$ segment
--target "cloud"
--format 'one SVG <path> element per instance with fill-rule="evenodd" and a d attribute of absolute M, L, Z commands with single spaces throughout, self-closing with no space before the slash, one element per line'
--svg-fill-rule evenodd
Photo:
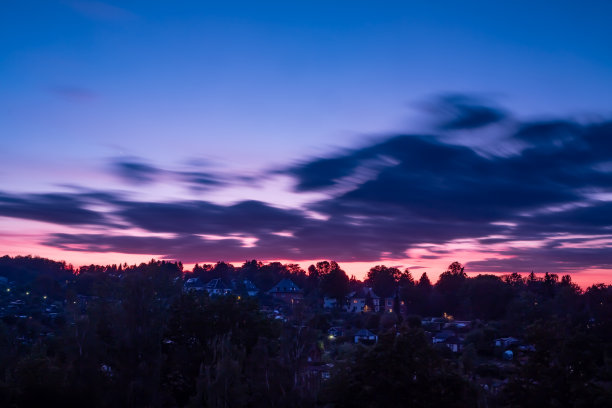
<path fill-rule="evenodd" d="M 161 168 L 147 163 L 142 159 L 135 157 L 122 157 L 111 160 L 111 169 L 114 174 L 124 181 L 133 184 L 148 184 L 156 182 L 163 182 L 169 180 L 185 184 L 189 188 L 195 191 L 201 191 L 209 189 L 213 187 L 219 187 L 229 183 L 228 178 L 212 172 L 205 172 L 196 169 L 184 170 L 170 170 Z"/>
<path fill-rule="evenodd" d="M 189 185 L 190 188 L 196 191 L 200 191 L 209 189 L 215 187 L 219 187 L 228 183 L 222 180 L 219 175 L 214 174 L 210 172 L 194 171 L 183 171 L 175 173 L 180 180 Z"/>
<path fill-rule="evenodd" d="M 332 174 L 326 178 L 325 168 L 318 165 L 321 161 L 332 161 L 335 174 L 345 174 L 356 168 L 363 161 L 383 155 L 396 161 L 397 165 L 384 168 L 375 179 L 368 181 L 343 195 L 334 199 L 332 207 L 340 206 L 366 214 L 377 208 L 393 207 L 403 209 L 407 215 L 440 220 L 450 219 L 496 221 L 517 212 L 536 209 L 540 207 L 570 202 L 580 199 L 580 194 L 574 190 L 561 188 L 558 181 L 536 169 L 532 172 L 533 165 L 526 160 L 511 158 L 487 158 L 464 146 L 445 144 L 433 138 L 418 135 L 394 136 L 378 144 L 348 153 L 342 157 L 327 159 L 318 159 L 290 171 L 298 179 L 297 190 L 319 189 L 335 184 L 337 179 Z M 323 212 L 325 204 L 316 208 Z"/>
<path fill-rule="evenodd" d="M 163 171 L 151 165 L 149 165 L 137 159 L 123 159 L 113 162 L 114 173 L 124 180 L 132 183 L 143 184 L 154 182 L 163 172 Z"/>
<path fill-rule="evenodd" d="M 33 220 L 65 225 L 102 225 L 109 224 L 104 214 L 87 208 L 87 204 L 92 201 L 95 197 L 70 194 L 51 193 L 47 194 L 35 194 L 15 195 L 0 193 L 0 216 Z"/>
<path fill-rule="evenodd" d="M 472 271 L 578 271 L 582 268 L 610 268 L 612 233 L 612 173 L 609 166 L 612 155 L 612 121 L 583 123 L 570 119 L 521 122 L 500 109 L 474 100 L 455 96 L 444 100 L 447 111 L 432 134 L 393 134 L 352 149 L 341 150 L 293 164 L 279 171 L 295 180 L 294 194 L 316 197 L 292 209 L 249 199 L 222 206 L 205 199 L 176 199 L 172 201 L 149 201 L 103 191 L 80 191 L 70 194 L 0 195 L 0 215 L 73 225 L 99 225 L 97 234 L 56 234 L 43 238 L 45 244 L 68 250 L 157 254 L 187 262 L 204 260 L 278 259 L 307 260 L 328 258 L 346 262 L 376 262 L 382 259 L 405 259 L 410 253 L 427 260 L 445 257 L 461 244 L 476 252 L 491 254 L 491 259 L 469 263 Z M 240 175 L 226 175 L 194 167 L 167 170 L 134 157 L 113 160 L 113 172 L 123 179 L 145 187 L 150 183 L 180 183 L 191 189 L 221 190 L 226 184 L 240 185 Z M 495 131 L 521 148 L 507 155 L 483 155 L 470 144 L 441 137 L 439 129 L 460 131 L 478 138 L 494 123 Z M 116 232 L 119 225 L 125 233 Z"/>
<path fill-rule="evenodd" d="M 437 127 L 442 130 L 466 130 L 474 129 L 490 125 L 501 121 L 507 118 L 507 113 L 501 109 L 493 106 L 485 101 L 475 97 L 459 94 L 449 94 L 441 96 L 426 104 L 426 108 L 434 117 L 437 123 Z"/>
<path fill-rule="evenodd" d="M 359 231 L 369 230 L 370 234 L 361 238 L 382 253 L 387 247 L 395 257 L 418 242 L 437 243 L 459 238 L 477 238 L 507 234 L 498 241 L 553 237 L 561 232 L 597 234 L 608 231 L 612 227 L 611 204 L 591 197 L 612 192 L 612 174 L 605 165 L 612 152 L 612 123 L 605 121 L 585 125 L 572 120 L 522 122 L 505 127 L 506 138 L 524 147 L 513 155 L 486 157 L 466 145 L 451 142 L 435 135 L 396 135 L 367 146 L 308 161 L 289 168 L 288 172 L 296 178 L 296 191 L 332 191 L 338 180 L 349 175 L 368 160 L 382 155 L 397 164 L 383 168 L 376 177 L 326 201 L 313 204 L 311 208 L 335 220 L 350 216 L 360 224 Z M 503 115 L 491 113 L 488 120 L 483 112 L 496 110 L 465 108 L 461 105 L 460 114 L 445 128 L 462 129 L 492 123 L 493 118 L 501 119 Z M 338 228 L 351 230 L 350 221 L 346 220 Z M 586 258 L 577 257 L 577 263 L 586 262 Z M 395 233 L 397 226 L 403 230 L 403 234 Z M 562 260 L 564 248 L 557 251 Z M 356 233 L 353 240 L 361 241 Z"/>
<path fill-rule="evenodd" d="M 167 232 L 197 234 L 217 234 L 240 233 L 254 234 L 274 232 L 298 228 L 311 221 L 298 211 L 275 208 L 257 201 L 244 201 L 234 205 L 228 206 L 217 205 L 203 201 L 186 201 L 166 203 L 136 202 L 123 201 L 119 205 L 116 214 L 132 225 L 153 232 Z"/>
<path fill-rule="evenodd" d="M 480 261 L 469 262 L 464 266 L 471 272 L 498 272 L 503 273 L 514 272 L 527 273 L 533 271 L 537 273 L 547 272 L 560 274 L 569 273 L 575 273 L 585 269 L 612 269 L 612 248 L 554 248 L 526 249 L 505 254 L 509 258 L 494 257 Z"/>

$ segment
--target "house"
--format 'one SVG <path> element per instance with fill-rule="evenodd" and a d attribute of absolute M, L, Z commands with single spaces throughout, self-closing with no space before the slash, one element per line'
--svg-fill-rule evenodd
<path fill-rule="evenodd" d="M 442 328 L 457 331 L 464 331 L 464 332 L 470 329 L 472 325 L 472 321 L 464 321 L 454 320 L 452 321 L 444 324 Z"/>
<path fill-rule="evenodd" d="M 347 297 L 348 301 L 344 308 L 346 311 L 355 313 L 358 312 L 366 312 L 373 311 L 377 312 L 384 311 L 390 313 L 394 311 L 395 299 L 394 297 L 381 298 L 370 287 L 365 287 L 358 291 L 350 293 Z M 366 304 L 370 299 L 371 301 L 370 305 L 366 308 Z"/>
<path fill-rule="evenodd" d="M 247 279 L 245 279 L 241 282 L 235 279 L 231 279 L 231 287 L 234 293 L 240 294 L 244 294 L 248 296 L 256 296 L 259 292 L 259 290 L 253 282 Z"/>
<path fill-rule="evenodd" d="M 245 279 L 243 282 L 244 285 L 246 289 L 248 296 L 256 296 L 259 292 L 259 290 L 251 280 Z"/>
<path fill-rule="evenodd" d="M 207 283 L 205 288 L 209 295 L 224 295 L 231 294 L 232 290 L 219 278 L 216 278 Z"/>
<path fill-rule="evenodd" d="M 512 337 L 504 337 L 506 338 L 501 338 L 495 339 L 495 346 L 497 347 L 501 347 L 506 348 L 520 344 L 520 340 L 516 338 Z"/>
<path fill-rule="evenodd" d="M 354 337 L 354 341 L 355 343 L 359 343 L 372 344 L 377 343 L 378 339 L 378 336 L 370 331 L 366 329 L 362 329 L 355 333 Z"/>
<path fill-rule="evenodd" d="M 205 289 L 205 285 L 201 282 L 199 278 L 191 278 L 186 281 L 185 282 L 183 286 L 183 291 L 186 292 L 203 292 Z"/>
<path fill-rule="evenodd" d="M 354 313 L 363 311 L 365 304 L 365 297 L 360 293 L 354 292 L 350 292 L 347 297 L 347 305 L 345 305 L 345 311 Z"/>
<path fill-rule="evenodd" d="M 453 352 L 455 353 L 460 352 L 463 348 L 463 341 L 458 337 L 453 335 L 453 336 L 448 337 L 445 341 L 441 342 Z"/>
<path fill-rule="evenodd" d="M 456 335 L 453 331 L 445 330 L 435 334 L 432 338 L 432 344 L 442 344 L 448 348 L 453 352 L 460 352 L 463 348 L 463 340 Z"/>
<path fill-rule="evenodd" d="M 282 300 L 289 304 L 294 305 L 301 303 L 303 299 L 303 291 L 290 279 L 284 278 L 271 289 L 267 292 L 275 298 Z"/>
<path fill-rule="evenodd" d="M 388 313 L 392 313 L 394 310 L 393 311 L 395 300 L 395 298 L 391 297 L 387 298 L 385 298 L 383 303 L 382 307 L 384 307 L 384 311 Z"/>
<path fill-rule="evenodd" d="M 424 329 L 430 331 L 440 331 L 445 323 L 445 320 L 442 318 L 436 318 L 430 317 L 432 318 L 425 318 L 421 320 L 421 324 Z"/>
<path fill-rule="evenodd" d="M 437 333 L 433 336 L 432 341 L 433 344 L 442 343 L 446 342 L 451 337 L 455 336 L 454 332 L 450 331 L 442 331 L 438 333 Z"/>
<path fill-rule="evenodd" d="M 336 298 L 324 297 L 324 302 L 323 307 L 327 309 L 335 308 L 337 303 L 337 299 Z"/>
<path fill-rule="evenodd" d="M 358 291 L 353 292 L 348 295 L 348 302 L 345 308 L 346 311 L 355 313 L 357 312 L 380 311 L 380 297 L 374 293 L 373 289 L 365 287 Z M 366 305 L 370 299 L 372 304 Z"/>

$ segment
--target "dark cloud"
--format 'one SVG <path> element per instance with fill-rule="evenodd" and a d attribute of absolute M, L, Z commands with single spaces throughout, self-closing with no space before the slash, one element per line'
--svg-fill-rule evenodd
<path fill-rule="evenodd" d="M 94 197 L 90 197 L 71 194 L 37 194 L 15 195 L 0 193 L 0 216 L 10 217 L 40 221 L 66 225 L 107 224 L 107 219 L 103 214 L 93 210 L 88 209 L 87 205 Z"/>
<path fill-rule="evenodd" d="M 186 183 L 190 185 L 194 190 L 205 190 L 212 187 L 216 187 L 221 186 L 225 184 L 219 177 L 211 173 L 204 172 L 190 171 L 177 173 L 182 180 Z"/>
<path fill-rule="evenodd" d="M 360 162 L 383 155 L 394 160 L 398 163 L 383 169 L 375 179 L 366 182 L 335 200 L 330 206 L 337 207 L 340 203 L 345 209 L 350 208 L 359 213 L 367 214 L 374 209 L 391 207 L 404 209 L 406 215 L 441 220 L 495 221 L 515 212 L 532 210 L 541 207 L 571 202 L 581 198 L 577 192 L 566 188 L 550 175 L 533 168 L 533 163 L 512 158 L 485 158 L 467 147 L 446 144 L 429 137 L 415 135 L 411 136 L 397 136 L 378 144 L 348 154 L 334 163 L 349 163 L 347 173 L 358 167 Z M 309 190 L 335 184 L 337 179 L 325 178 L 325 169 L 313 164 L 318 162 L 314 161 L 293 172 L 298 179 L 298 190 Z M 317 206 L 318 211 L 325 211 L 329 203 Z"/>
<path fill-rule="evenodd" d="M 493 257 L 486 260 L 466 263 L 466 270 L 473 272 L 498 272 L 505 273 L 512 272 L 527 273 L 533 271 L 537 273 L 547 272 L 560 274 L 567 273 L 575 273 L 588 268 L 599 269 L 612 269 L 612 248 L 566 248 L 544 247 L 546 248 L 528 249 L 504 252 L 503 256 L 512 256 L 508 258 Z"/>
<path fill-rule="evenodd" d="M 339 176 L 346 176 L 368 160 L 381 156 L 388 157 L 398 164 L 382 169 L 377 177 L 364 183 L 335 200 L 333 206 L 341 205 L 367 215 L 374 208 L 396 207 L 405 209 L 406 214 L 438 219 L 456 219 L 492 221 L 547 207 L 560 206 L 585 200 L 584 193 L 586 189 L 608 191 L 612 185 L 612 173 L 597 170 L 595 165 L 603 159 L 602 152 L 612 152 L 612 129 L 608 123 L 582 126 L 571 122 L 547 123 L 522 125 L 515 137 L 530 141 L 532 145 L 516 155 L 505 157 L 484 157 L 468 147 L 441 142 L 436 138 L 418 135 L 395 136 L 377 144 L 329 158 L 317 159 L 289 171 L 297 178 L 297 190 L 319 190 L 337 184 Z"/>
<path fill-rule="evenodd" d="M 153 166 L 137 160 L 138 159 L 129 159 L 125 160 L 118 160 L 113 163 L 113 168 L 116 174 L 124 180 L 132 183 L 143 184 L 150 183 L 156 181 L 157 177 L 161 175 L 163 171 Z"/>
<path fill-rule="evenodd" d="M 126 202 L 120 204 L 117 214 L 132 225 L 154 232 L 164 232 L 210 234 L 245 233 L 254 234 L 278 231 L 297 228 L 310 221 L 301 213 L 293 210 L 285 210 L 273 207 L 257 201 L 246 201 L 230 206 L 223 206 L 201 201 L 195 201 L 164 203 Z"/>
<path fill-rule="evenodd" d="M 365 157 L 360 157 L 356 154 L 351 154 L 341 157 L 315 159 L 291 169 L 290 173 L 297 178 L 298 183 L 297 188 L 300 191 L 304 191 L 329 187 L 335 184 L 339 179 L 350 175 Z"/>
<path fill-rule="evenodd" d="M 256 247 L 249 247 L 240 237 L 231 237 L 224 239 L 206 239 L 196 235 L 182 234 L 175 237 L 159 237 L 125 236 L 98 234 L 54 234 L 47 238 L 43 244 L 72 251 L 95 252 L 114 252 L 136 254 L 151 254 L 160 255 L 166 259 L 174 259 L 189 263 L 218 260 L 233 261 L 252 259 L 279 259 L 284 255 L 291 254 L 296 256 L 288 258 L 296 260 L 313 258 L 302 258 L 299 251 L 282 243 L 284 239 L 270 235 L 263 237 Z"/>
<path fill-rule="evenodd" d="M 211 172 L 207 172 L 192 170 L 188 171 L 168 170 L 151 165 L 138 158 L 120 158 L 112 161 L 111 166 L 113 173 L 118 176 L 123 180 L 135 184 L 146 184 L 167 180 L 177 181 L 196 191 L 206 190 L 215 187 L 219 187 L 229 183 L 219 175 Z"/>
<path fill-rule="evenodd" d="M 232 258 L 242 246 L 241 240 L 235 239 L 228 239 L 216 241 L 207 241 L 198 236 L 188 235 L 183 235 L 173 238 L 131 236 L 127 235 L 123 236 L 100 234 L 54 234 L 47 238 L 43 244 L 71 251 L 94 252 L 113 252 L 133 254 L 153 254 L 162 256 L 163 258 L 181 260 L 185 262 L 197 262 L 203 259 L 210 260 L 210 259 L 227 260 Z"/>
<path fill-rule="evenodd" d="M 429 103 L 427 107 L 438 123 L 438 127 L 443 130 L 466 130 L 480 128 L 506 119 L 507 115 L 505 111 L 495 107 L 488 103 L 475 97 L 455 94 L 448 94 L 440 97 Z"/>
<path fill-rule="evenodd" d="M 348 177 L 368 161 L 378 157 L 386 157 L 395 164 L 381 169 L 376 176 L 333 199 L 313 204 L 312 209 L 328 215 L 331 220 L 341 220 L 344 215 L 359 220 L 359 227 L 354 229 L 349 218 L 339 222 L 337 229 L 351 232 L 345 240 L 358 247 L 362 241 L 373 244 L 374 252 L 360 247 L 360 253 L 372 255 L 386 250 L 396 256 L 419 242 L 441 243 L 460 238 L 477 238 L 492 235 L 498 237 L 482 241 L 483 244 L 502 243 L 509 240 L 551 239 L 563 234 L 606 234 L 612 227 L 612 203 L 596 201 L 592 193 L 612 192 L 612 172 L 598 169 L 598 163 L 609 163 L 612 151 L 612 122 L 584 124 L 569 120 L 524 123 L 506 128 L 506 138 L 523 144 L 524 148 L 513 155 L 486 157 L 463 145 L 444 142 L 442 138 L 422 135 L 399 135 L 359 149 L 346 151 L 298 165 L 288 171 L 297 179 L 297 191 L 332 191 L 343 177 Z M 488 120 L 467 119 L 471 111 L 466 109 L 459 116 L 453 128 L 469 128 L 468 124 L 485 124 Z M 575 267 L 586 259 L 576 255 Z M 565 248 L 555 251 L 561 260 Z M 509 225 L 499 225 L 498 221 L 506 221 Z M 586 252 L 571 250 L 573 254 Z M 490 116 L 501 118 L 501 113 Z"/>
<path fill-rule="evenodd" d="M 535 146 L 540 147 L 544 146 L 549 147 L 563 148 L 568 143 L 572 143 L 578 139 L 583 130 L 581 126 L 571 121 L 558 120 L 556 121 L 551 121 L 531 123 L 525 124 L 521 126 L 515 135 L 516 138 L 530 143 Z"/>
<path fill-rule="evenodd" d="M 586 267 L 610 268 L 610 250 L 605 237 L 612 234 L 612 201 L 603 201 L 612 191 L 612 122 L 581 123 L 571 120 L 519 122 L 515 119 L 504 128 L 506 113 L 468 98 L 448 97 L 444 102 L 449 114 L 443 115 L 443 128 L 468 132 L 478 127 L 477 135 L 486 132 L 486 125 L 496 122 L 495 132 L 506 132 L 503 138 L 523 147 L 509 155 L 482 155 L 472 144 L 460 144 L 435 134 L 393 135 L 360 147 L 310 159 L 283 171 L 296 180 L 296 193 L 320 192 L 328 198 L 310 204 L 303 210 L 280 208 L 261 202 L 249 200 L 230 205 L 220 205 L 202 200 L 178 200 L 171 202 L 144 202 L 107 192 L 81 191 L 72 194 L 0 195 L 0 215 L 46 221 L 64 225 L 91 224 L 109 227 L 111 218 L 123 227 L 133 227 L 164 236 L 117 236 L 115 232 L 92 234 L 56 234 L 47 238 L 45 244 L 71 250 L 158 254 L 188 262 L 203 260 L 278 259 L 307 260 L 328 258 L 340 261 L 372 261 L 405 258 L 408 249 L 434 244 L 424 257 L 433 259 L 450 253 L 446 243 L 461 239 L 469 239 L 506 258 L 469 263 L 471 271 L 575 271 Z M 114 171 L 124 179 L 139 183 L 177 181 L 191 188 L 216 188 L 237 181 L 241 176 L 224 176 L 196 169 L 186 171 L 164 170 L 137 159 L 115 160 Z M 538 248 L 516 245 L 525 241 L 540 243 Z M 92 210 L 91 203 L 105 206 L 105 212 Z M 325 219 L 312 218 L 312 212 L 323 214 Z"/>

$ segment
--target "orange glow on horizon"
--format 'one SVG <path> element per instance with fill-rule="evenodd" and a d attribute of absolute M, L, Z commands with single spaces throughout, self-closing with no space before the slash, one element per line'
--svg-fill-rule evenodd
<path fill-rule="evenodd" d="M 92 264 L 138 264 L 148 262 L 152 259 L 167 259 L 161 254 L 131 254 L 112 252 L 92 252 L 70 251 L 33 243 L 25 237 L 17 240 L 13 239 L 0 238 L 0 247 L 4 250 L 0 255 L 19 256 L 38 256 L 72 264 L 75 268 Z M 415 281 L 419 279 L 423 272 L 426 272 L 431 282 L 435 283 L 441 273 L 445 271 L 450 263 L 457 260 L 464 264 L 469 262 L 493 258 L 491 254 L 472 251 L 459 251 L 455 254 L 435 259 L 383 259 L 371 262 L 337 262 L 349 277 L 353 275 L 360 280 L 365 279 L 368 270 L 374 266 L 383 264 L 392 267 L 397 267 L 402 270 L 408 267 Z M 574 282 L 584 289 L 593 284 L 598 283 L 612 284 L 611 274 L 609 270 L 601 269 L 590 269 L 575 273 L 570 273 Z M 257 260 L 266 263 L 275 262 L 297 264 L 306 271 L 309 266 L 322 260 L 305 260 L 271 259 L 269 260 Z M 488 273 L 500 276 L 514 271 L 509 271 L 505 273 L 495 272 L 471 272 L 467 269 L 468 277 Z M 196 263 L 183 263 L 184 271 L 190 272 Z M 225 261 L 235 266 L 241 266 L 246 260 L 237 261 Z M 200 261 L 198 264 L 214 264 L 218 261 Z M 537 276 L 542 276 L 545 271 L 535 271 Z M 527 272 L 520 275 L 526 276 Z"/>

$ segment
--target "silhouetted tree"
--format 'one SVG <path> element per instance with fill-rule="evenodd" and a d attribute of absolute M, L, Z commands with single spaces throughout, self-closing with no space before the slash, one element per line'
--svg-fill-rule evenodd
<path fill-rule="evenodd" d="M 380 337 L 379 343 L 371 349 L 358 349 L 349 363 L 340 366 L 325 387 L 321 398 L 324 403 L 329 403 L 336 407 L 384 407 L 399 406 L 422 407 L 462 407 L 475 405 L 476 393 L 460 375 L 436 354 L 421 330 L 408 330 L 396 335 L 394 331 Z"/>
<path fill-rule="evenodd" d="M 458 311 L 462 300 L 460 297 L 460 292 L 467 279 L 467 275 L 464 270 L 464 267 L 458 262 L 452 262 L 446 271 L 441 274 L 435 286 L 436 292 L 442 296 L 442 303 L 444 311 L 449 313 L 454 314 Z"/>
<path fill-rule="evenodd" d="M 365 284 L 371 287 L 377 295 L 383 298 L 395 296 L 402 274 L 399 269 L 382 265 L 379 265 L 371 268 L 368 272 Z"/>
<path fill-rule="evenodd" d="M 345 297 L 349 291 L 349 279 L 345 272 L 334 263 L 336 267 L 330 270 L 320 278 L 321 282 L 320 284 L 323 294 L 336 299 L 336 305 L 339 307 L 343 306 L 345 302 Z"/>

